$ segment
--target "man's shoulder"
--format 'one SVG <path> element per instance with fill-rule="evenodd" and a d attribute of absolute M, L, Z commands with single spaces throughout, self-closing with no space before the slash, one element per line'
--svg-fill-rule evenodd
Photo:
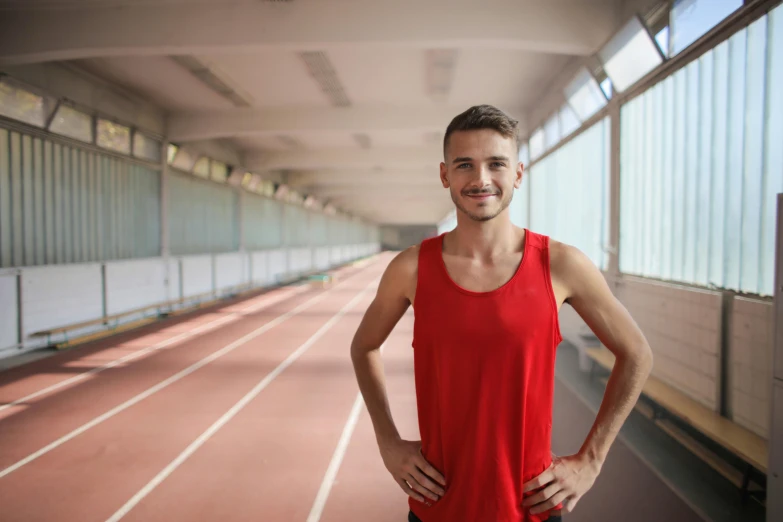
<path fill-rule="evenodd" d="M 416 275 L 418 268 L 418 262 L 421 245 L 417 244 L 407 248 L 398 253 L 392 260 L 389 265 L 388 270 L 401 277 L 412 276 Z"/>
<path fill-rule="evenodd" d="M 550 269 L 553 276 L 565 278 L 573 278 L 595 270 L 597 268 L 589 257 L 576 246 L 561 242 L 550 238 L 549 243 L 549 247 Z"/>

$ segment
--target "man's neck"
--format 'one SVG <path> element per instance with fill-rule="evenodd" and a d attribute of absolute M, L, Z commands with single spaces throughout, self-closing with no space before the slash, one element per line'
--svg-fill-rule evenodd
<path fill-rule="evenodd" d="M 476 221 L 465 215 L 458 214 L 456 227 L 449 235 L 447 239 L 451 251 L 457 255 L 476 259 L 489 260 L 497 256 L 519 251 L 521 247 L 521 231 L 512 224 L 506 210 L 502 213 L 489 221 Z"/>

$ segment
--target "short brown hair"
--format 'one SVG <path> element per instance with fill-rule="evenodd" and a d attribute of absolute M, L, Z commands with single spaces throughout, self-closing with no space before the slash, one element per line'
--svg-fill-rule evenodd
<path fill-rule="evenodd" d="M 463 131 L 487 129 L 491 129 L 496 131 L 506 138 L 513 138 L 518 148 L 519 146 L 519 133 L 518 120 L 515 120 L 499 109 L 490 105 L 478 105 L 470 108 L 455 117 L 448 126 L 444 138 L 443 150 L 445 158 L 446 151 L 451 134 L 458 131 Z"/>

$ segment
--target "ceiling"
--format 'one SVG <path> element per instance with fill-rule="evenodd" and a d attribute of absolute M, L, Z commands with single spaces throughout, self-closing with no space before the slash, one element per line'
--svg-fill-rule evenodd
<path fill-rule="evenodd" d="M 595 52 L 616 29 L 618 0 L 235 0 L 0 0 L 0 65 L 62 60 L 138 94 L 166 112 L 169 138 L 177 144 L 214 139 L 237 148 L 248 169 L 286 182 L 299 191 L 319 197 L 350 213 L 384 224 L 432 224 L 440 220 L 453 206 L 438 179 L 442 135 L 451 118 L 473 104 L 493 103 L 519 119 L 523 131 L 527 130 L 526 116 L 555 76 L 572 61 Z"/>

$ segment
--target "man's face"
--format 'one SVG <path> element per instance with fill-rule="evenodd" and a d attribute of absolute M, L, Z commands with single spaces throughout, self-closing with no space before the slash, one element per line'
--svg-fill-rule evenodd
<path fill-rule="evenodd" d="M 513 196 L 513 190 L 521 185 L 523 166 L 517 161 L 518 153 L 514 138 L 506 138 L 496 131 L 488 129 L 455 132 L 451 135 L 446 152 L 445 162 L 441 164 L 441 180 L 444 187 L 449 188 L 451 197 L 457 208 L 476 221 L 487 221 L 493 219 L 509 206 Z"/>

